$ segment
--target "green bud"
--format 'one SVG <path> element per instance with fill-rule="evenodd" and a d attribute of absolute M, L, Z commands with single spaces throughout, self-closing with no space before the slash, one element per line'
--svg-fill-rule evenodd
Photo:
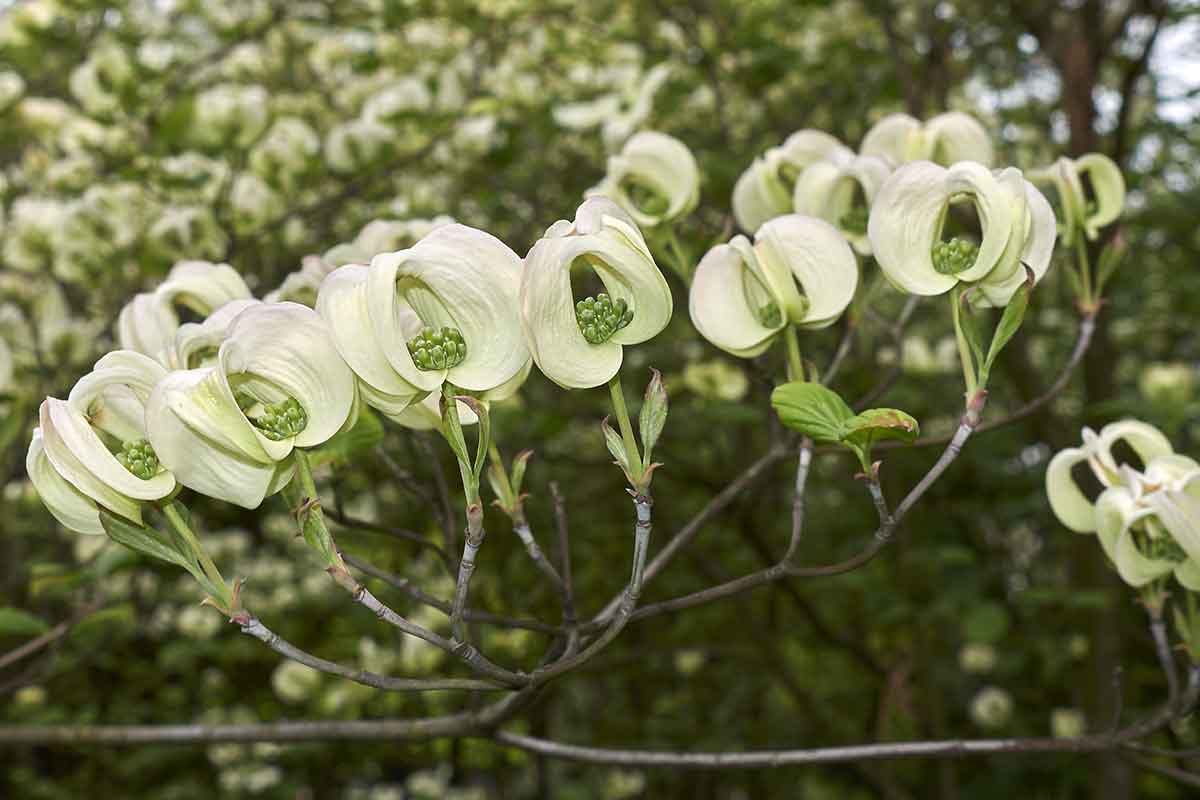
<path fill-rule="evenodd" d="M 155 453 L 149 442 L 144 439 L 140 439 L 123 443 L 121 451 L 115 454 L 116 459 L 131 473 L 144 480 L 148 480 L 156 475 L 159 469 L 159 464 Z"/>
<path fill-rule="evenodd" d="M 960 273 L 969 269 L 974 265 L 979 253 L 979 247 L 972 242 L 955 236 L 949 242 L 938 242 L 932 249 L 932 262 L 935 270 L 941 274 L 952 275 Z"/>
<path fill-rule="evenodd" d="M 869 214 L 867 207 L 857 206 L 848 210 L 839 220 L 839 225 L 841 229 L 852 234 L 859 235 L 866 234 Z"/>
<path fill-rule="evenodd" d="M 304 430 L 307 425 L 307 414 L 297 400 L 290 397 L 279 403 L 265 405 L 261 414 L 255 417 L 247 417 L 250 421 L 264 436 L 274 441 L 278 441 L 295 436 Z"/>
<path fill-rule="evenodd" d="M 613 300 L 607 293 L 601 293 L 594 297 L 585 298 L 576 303 L 576 312 L 577 322 L 584 337 L 589 343 L 598 344 L 608 341 L 615 332 L 627 326 L 633 320 L 633 310 L 624 299 Z"/>
<path fill-rule="evenodd" d="M 427 328 L 407 342 L 407 347 L 414 363 L 418 369 L 426 371 L 451 368 L 462 362 L 466 355 L 466 347 L 461 332 L 455 328 L 445 326 L 440 329 Z"/>
<path fill-rule="evenodd" d="M 782 325 L 782 313 L 779 307 L 776 303 L 772 302 L 758 308 L 757 313 L 759 320 L 764 327 L 773 328 Z"/>

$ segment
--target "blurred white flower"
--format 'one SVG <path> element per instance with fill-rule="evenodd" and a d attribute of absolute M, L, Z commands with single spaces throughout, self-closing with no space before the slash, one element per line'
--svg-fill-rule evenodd
<path fill-rule="evenodd" d="M 879 189 L 893 169 L 889 160 L 874 156 L 854 156 L 835 150 L 827 158 L 813 162 L 803 169 L 797 178 L 793 195 L 794 210 L 798 213 L 821 218 L 837 227 L 859 254 L 871 256 L 871 248 L 867 233 L 867 222 L 871 206 Z"/>
<path fill-rule="evenodd" d="M 192 134 L 200 144 L 215 148 L 232 146 L 245 148 L 253 144 L 266 129 L 270 122 L 268 91 L 263 86 L 223 83 L 211 87 L 200 93 L 195 99 L 194 124 Z"/>
<path fill-rule="evenodd" d="M 183 608 L 179 613 L 176 619 L 176 626 L 180 633 L 188 637 L 198 639 L 209 639 L 221 629 L 223 622 L 219 614 L 212 609 L 197 605 L 190 605 Z"/>
<path fill-rule="evenodd" d="M 357 119 L 336 126 L 330 130 L 325 140 L 324 153 L 329 166 L 340 172 L 349 172 L 369 166 L 381 156 L 389 145 L 394 135 L 392 129 L 382 123 L 365 119 Z"/>
<path fill-rule="evenodd" d="M 991 645 L 979 643 L 968 643 L 959 651 L 959 666 L 965 672 L 972 674 L 985 674 L 991 672 L 994 668 L 997 660 L 995 650 Z"/>
<path fill-rule="evenodd" d="M 703 397 L 731 401 L 741 400 L 746 394 L 749 388 L 749 379 L 741 368 L 724 360 L 715 359 L 709 361 L 688 363 L 683 372 L 683 383 L 690 390 Z"/>
<path fill-rule="evenodd" d="M 1164 406 L 1181 407 L 1191 401 L 1195 394 L 1197 371 L 1193 365 L 1180 362 L 1154 362 L 1143 367 L 1138 377 L 1138 388 L 1142 395 L 1151 403 Z"/>
<path fill-rule="evenodd" d="M 224 257 L 228 244 L 228 238 L 210 209 L 198 206 L 167 206 L 150 226 L 147 237 L 151 251 L 161 259 L 172 262 L 186 258 L 213 259 Z"/>
<path fill-rule="evenodd" d="M 276 695 L 285 702 L 294 704 L 304 702 L 313 696 L 322 683 L 322 674 L 310 667 L 289 659 L 285 659 L 274 670 L 271 677 L 271 685 Z"/>
<path fill-rule="evenodd" d="M 982 689 L 972 698 L 969 708 L 970 717 L 979 727 L 987 729 L 997 729 L 1005 727 L 1011 718 L 1014 706 L 1012 698 L 1009 692 L 1001 688 L 990 686 Z"/>
<path fill-rule="evenodd" d="M 964 113 L 951 111 L 937 115 L 923 123 L 907 114 L 898 113 L 887 115 L 874 125 L 864 137 L 860 149 L 861 154 L 885 157 L 898 165 L 913 161 L 927 160 L 947 167 L 961 161 L 971 161 L 990 167 L 995 157 L 991 140 L 986 130 L 976 119 Z"/>
<path fill-rule="evenodd" d="M 21 97 L 25 90 L 25 82 L 19 73 L 11 70 L 0 71 L 0 113 L 7 112 Z"/>
<path fill-rule="evenodd" d="M 299 117 L 287 116 L 277 118 L 260 141 L 256 144 L 249 157 L 250 166 L 260 177 L 287 185 L 297 176 L 305 172 L 312 161 L 320 152 L 321 142 L 317 133 L 309 124 Z"/>
<path fill-rule="evenodd" d="M 229 200 L 234 229 L 243 234 L 280 221 L 286 210 L 283 197 L 258 176 L 251 173 L 243 173 L 234 180 Z"/>
<path fill-rule="evenodd" d="M 804 168 L 815 162 L 836 157 L 842 160 L 853 158 L 853 153 L 835 138 L 821 131 L 805 129 L 791 134 L 781 146 L 771 148 L 754 160 L 738 179 L 733 190 L 732 205 L 734 216 L 740 228 L 747 233 L 754 233 L 766 221 L 793 211 L 795 186 L 797 179 Z"/>
<path fill-rule="evenodd" d="M 1100 229 L 1116 221 L 1123 211 L 1126 193 L 1124 178 L 1119 167 L 1108 156 L 1098 153 L 1090 153 L 1075 159 L 1061 157 L 1048 167 L 1030 172 L 1028 177 L 1036 183 L 1048 183 L 1054 186 L 1060 206 L 1060 225 L 1063 244 L 1067 247 L 1075 245 L 1075 238 L 1080 232 L 1091 242 L 1098 238 Z"/>
<path fill-rule="evenodd" d="M 1078 738 L 1086 734 L 1086 718 L 1081 710 L 1074 708 L 1056 708 L 1051 711 L 1050 727 L 1053 737 L 1061 739 Z"/>

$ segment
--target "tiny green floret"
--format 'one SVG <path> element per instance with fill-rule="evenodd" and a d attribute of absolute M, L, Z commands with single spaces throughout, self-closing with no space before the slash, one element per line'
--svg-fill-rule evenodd
<path fill-rule="evenodd" d="M 939 242 L 932 248 L 932 261 L 934 269 L 941 274 L 952 275 L 960 273 L 969 269 L 974 265 L 979 253 L 979 247 L 971 241 L 956 237 L 947 242 Z"/>
<path fill-rule="evenodd" d="M 858 235 L 862 235 L 867 233 L 869 213 L 868 209 L 862 206 L 858 206 L 850 209 L 840 217 L 839 222 L 841 229 L 852 234 Z"/>
<path fill-rule="evenodd" d="M 772 301 L 756 309 L 757 316 L 760 322 L 764 327 L 771 328 L 776 328 L 782 325 L 782 313 L 778 305 Z"/>
<path fill-rule="evenodd" d="M 306 412 L 296 399 L 290 397 L 280 402 L 263 406 L 262 413 L 254 417 L 248 417 L 252 423 L 269 439 L 277 441 L 296 436 L 306 428 L 308 420 Z"/>
<path fill-rule="evenodd" d="M 576 302 L 576 318 L 582 335 L 590 344 L 600 344 L 609 340 L 614 333 L 632 322 L 634 312 L 624 299 L 619 298 L 614 301 L 604 292 L 593 297 L 588 297 Z"/>
<path fill-rule="evenodd" d="M 123 442 L 121 451 L 115 454 L 116 459 L 131 473 L 142 480 L 148 480 L 156 475 L 159 469 L 159 463 L 153 448 L 146 438 Z"/>
<path fill-rule="evenodd" d="M 459 329 L 445 326 L 440 329 L 426 328 L 419 334 L 407 342 L 409 353 L 418 369 L 428 371 L 451 368 L 461 363 L 465 358 L 467 352 L 464 339 Z"/>

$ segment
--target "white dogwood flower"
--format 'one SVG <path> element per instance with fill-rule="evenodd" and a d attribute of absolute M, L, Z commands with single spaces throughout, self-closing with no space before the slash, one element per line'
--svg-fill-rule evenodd
<path fill-rule="evenodd" d="M 794 209 L 797 213 L 821 218 L 833 224 L 848 240 L 857 252 L 863 255 L 872 255 L 871 247 L 867 232 L 867 223 L 871 206 L 879 189 L 892 171 L 892 164 L 887 159 L 875 156 L 849 156 L 836 152 L 828 158 L 814 162 L 803 169 L 797 179 L 793 196 Z"/>
<path fill-rule="evenodd" d="M 1014 167 L 994 172 L 975 162 L 960 162 L 947 169 L 926 160 L 902 165 L 886 179 L 875 196 L 868 223 L 868 235 L 875 258 L 889 281 L 902 291 L 920 295 L 943 295 L 961 282 L 977 285 L 980 305 L 1004 306 L 1026 279 L 1028 269 L 1037 283 L 1047 271 L 1055 239 L 1054 213 L 1045 199 Z M 980 228 L 980 242 L 956 236 L 944 242 L 944 230 L 951 207 L 959 204 L 974 212 Z"/>
<path fill-rule="evenodd" d="M 1083 447 L 1063 449 L 1051 459 L 1046 471 L 1046 492 L 1052 510 L 1063 525 L 1077 532 L 1085 533 L 1096 531 L 1095 507 L 1075 480 L 1072 471 L 1077 464 L 1086 463 L 1099 483 L 1106 488 L 1124 485 L 1122 469 L 1111 451 L 1117 442 L 1125 442 L 1146 465 L 1158 457 L 1172 454 L 1173 449 L 1168 439 L 1154 427 L 1136 420 L 1124 420 L 1104 426 L 1098 434 L 1089 427 L 1082 430 Z"/>
<path fill-rule="evenodd" d="M 1061 235 L 1065 246 L 1072 246 L 1079 231 L 1089 240 L 1097 239 L 1100 229 L 1116 221 L 1123 211 L 1126 192 L 1125 182 L 1120 169 L 1109 157 L 1098 153 L 1090 153 L 1075 159 L 1061 157 L 1050 166 L 1029 172 L 1030 180 L 1040 184 L 1048 183 L 1054 186 L 1061 208 Z M 1091 201 L 1084 181 L 1091 190 Z"/>
<path fill-rule="evenodd" d="M 887 115 L 874 125 L 865 136 L 860 147 L 861 154 L 887 158 L 897 165 L 912 161 L 927 160 L 946 166 L 962 161 L 973 161 L 986 166 L 993 164 L 994 154 L 991 140 L 986 130 L 976 119 L 964 113 L 951 111 L 937 115 L 923 123 L 907 114 L 899 113 Z"/>
<path fill-rule="evenodd" d="M 760 354 L 789 323 L 805 328 L 819 328 L 831 325 L 851 302 L 858 283 L 858 263 L 846 239 L 828 221 L 792 213 L 771 220 L 760 227 L 753 244 L 742 235 L 711 249 L 698 264 L 690 291 L 689 310 L 694 327 L 712 344 L 736 356 L 747 358 Z"/>
<path fill-rule="evenodd" d="M 266 496 L 283 487 L 292 475 L 292 449 L 317 446 L 347 425 L 355 405 L 355 379 L 334 346 L 325 322 L 311 309 L 294 303 L 259 303 L 248 306 L 233 318 L 212 366 L 171 372 L 158 383 L 146 406 L 146 424 L 150 441 L 162 463 L 174 472 L 178 482 L 198 492 L 248 508 L 256 508 Z"/>
<path fill-rule="evenodd" d="M 564 388 L 589 388 L 606 383 L 619 371 L 623 356 L 623 347 L 649 340 L 668 324 L 673 310 L 672 295 L 636 224 L 614 201 L 603 197 L 592 197 L 579 206 L 573 222 L 561 220 L 552 225 L 527 254 L 520 292 L 520 304 L 525 335 L 535 363 L 546 376 Z M 604 292 L 576 301 L 572 280 L 584 281 L 592 272 L 604 286 Z"/>
<path fill-rule="evenodd" d="M 365 401 L 385 414 L 393 417 L 447 381 L 463 389 L 483 393 L 506 383 L 525 368 L 530 358 L 522 334 L 517 300 L 522 266 L 519 257 L 491 234 L 456 223 L 439 227 L 411 248 L 374 256 L 369 267 L 349 264 L 331 272 L 321 284 L 316 308 L 329 325 L 336 346 L 357 377 Z"/>
<path fill-rule="evenodd" d="M 228 264 L 214 264 L 202 261 L 184 261 L 176 264 L 169 273 L 166 280 L 153 291 L 138 294 L 122 308 L 117 321 L 117 337 L 122 348 L 145 354 L 169 367 L 179 366 L 174 360 L 173 347 L 180 324 L 176 306 L 182 306 L 204 317 L 231 301 L 251 297 L 250 292 L 240 274 Z"/>
<path fill-rule="evenodd" d="M 652 227 L 677 220 L 685 216 L 695 208 L 699 198 L 700 174 L 695 158 L 684 143 L 669 135 L 652 131 L 644 131 L 636 134 L 627 141 L 619 154 L 609 157 L 605 180 L 588 192 L 589 196 L 598 194 L 613 199 L 642 227 Z"/>
<path fill-rule="evenodd" d="M 805 129 L 793 133 L 782 145 L 769 149 L 746 169 L 735 184 L 732 200 L 733 213 L 740 228 L 748 233 L 754 233 L 766 220 L 793 212 L 793 198 L 796 180 L 803 169 L 814 162 L 834 157 L 852 157 L 853 153 L 832 136 L 821 131 Z"/>
<path fill-rule="evenodd" d="M 1165 454 L 1152 459 L 1141 474 L 1126 465 L 1120 468 L 1122 484 L 1110 487 L 1100 495 L 1095 506 L 1095 526 L 1101 545 L 1125 582 L 1137 588 L 1171 573 L 1185 588 L 1195 591 L 1200 590 L 1200 463 L 1181 455 Z"/>
<path fill-rule="evenodd" d="M 45 505 L 64 526 L 83 533 L 103 533 L 97 506 L 141 524 L 141 502 L 163 498 L 175 490 L 175 477 L 162 466 L 147 438 L 144 409 L 153 389 L 168 374 L 162 366 L 140 353 L 124 350 L 111 353 L 98 360 L 93 371 L 79 380 L 66 399 L 46 398 L 39 411 L 39 422 L 26 458 L 27 470 Z"/>

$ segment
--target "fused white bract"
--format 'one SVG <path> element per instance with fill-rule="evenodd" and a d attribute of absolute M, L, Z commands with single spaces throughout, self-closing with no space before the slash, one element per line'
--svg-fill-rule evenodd
<path fill-rule="evenodd" d="M 1030 179 L 1038 183 L 1049 183 L 1055 187 L 1061 208 L 1060 226 L 1064 246 L 1072 246 L 1080 232 L 1089 240 L 1097 240 L 1100 229 L 1116 221 L 1120 216 L 1124 206 L 1126 190 L 1124 179 L 1119 167 L 1108 156 L 1092 152 L 1077 159 L 1061 157 L 1052 166 L 1030 172 Z M 1084 183 L 1085 177 L 1090 188 L 1093 202 L 1089 203 L 1088 195 Z"/>
<path fill-rule="evenodd" d="M 993 146 L 987 132 L 976 119 L 964 113 L 951 111 L 937 115 L 923 123 L 907 114 L 898 113 L 885 116 L 870 129 L 863 139 L 860 149 L 861 154 L 885 157 L 897 165 L 912 161 L 928 160 L 946 166 L 962 161 L 972 161 L 990 167 L 994 158 Z"/>
<path fill-rule="evenodd" d="M 978 287 L 977 304 L 999 306 L 1005 305 L 1031 272 L 1035 283 L 1040 280 L 1048 268 L 1055 238 L 1054 214 L 1045 198 L 1014 167 L 994 172 L 975 162 L 960 162 L 947 169 L 927 160 L 902 165 L 885 180 L 875 197 L 868 224 L 868 235 L 875 258 L 889 281 L 903 291 L 920 295 L 938 295 L 949 291 L 962 281 Z M 979 221 L 981 240 L 977 246 L 957 239 L 942 243 L 943 230 L 952 202 L 969 202 Z M 947 246 L 951 248 L 949 257 L 939 260 Z"/>
<path fill-rule="evenodd" d="M 755 160 L 739 178 L 734 187 L 732 201 L 733 212 L 740 229 L 752 234 L 766 221 L 793 211 L 793 197 L 796 180 L 805 167 L 815 162 L 831 158 L 850 158 L 854 154 L 831 135 L 820 131 L 805 129 L 793 133 L 782 145 L 772 148 Z"/>
<path fill-rule="evenodd" d="M 318 446 L 350 423 L 355 403 L 354 377 L 333 345 L 326 325 L 314 311 L 294 303 L 252 304 L 233 317 L 213 365 L 168 373 L 157 385 L 146 406 L 146 424 L 150 441 L 163 464 L 173 471 L 180 483 L 201 493 L 252 509 L 289 481 L 293 464 L 288 458 L 294 448 Z"/>
<path fill-rule="evenodd" d="M 626 142 L 619 155 L 609 157 L 605 179 L 587 194 L 607 196 L 614 200 L 642 227 L 652 227 L 680 219 L 695 209 L 699 196 L 700 173 L 695 158 L 684 143 L 673 137 L 659 132 L 646 131 L 636 134 Z"/>
<path fill-rule="evenodd" d="M 548 378 L 566 388 L 588 388 L 604 384 L 618 372 L 625 346 L 643 342 L 659 333 L 670 320 L 673 304 L 669 286 L 659 270 L 636 224 L 616 203 L 605 197 L 592 197 L 579 206 L 574 222 L 562 220 L 553 224 L 527 254 L 520 292 L 520 304 L 525 335 L 535 363 Z M 571 271 L 578 261 L 581 268 L 591 269 L 603 284 L 608 297 L 631 313 L 620 328 L 610 331 L 604 341 L 594 343 L 586 339 L 578 318 Z"/>
<path fill-rule="evenodd" d="M 849 156 L 836 152 L 828 158 L 814 162 L 803 169 L 796 182 L 793 197 L 794 210 L 798 213 L 821 218 L 834 225 L 848 240 L 857 252 L 863 255 L 871 255 L 871 247 L 867 232 L 868 213 L 881 186 L 892 171 L 892 164 L 887 159 L 875 156 Z"/>
<path fill-rule="evenodd" d="M 121 310 L 117 322 L 117 334 L 121 347 L 147 355 L 168 367 L 181 366 L 174 352 L 175 336 L 180 326 L 176 306 L 183 306 L 202 316 L 206 316 L 231 301 L 251 298 L 250 291 L 241 277 L 231 266 L 200 261 L 183 261 L 174 266 L 163 283 L 153 291 L 138 294 Z"/>
<path fill-rule="evenodd" d="M 175 488 L 175 477 L 159 465 L 156 454 L 146 447 L 145 406 L 155 385 L 167 374 L 163 367 L 142 354 L 123 350 L 108 354 L 97 362 L 94 370 L 79 381 L 65 400 L 46 398 L 40 408 L 39 419 L 26 459 L 27 472 L 46 506 L 65 527 L 84 533 L 102 534 L 98 506 L 140 524 L 142 502 L 168 496 Z"/>
<path fill-rule="evenodd" d="M 320 287 L 316 309 L 328 321 L 336 347 L 357 376 L 365 401 L 382 412 L 393 417 L 447 381 L 470 391 L 485 392 L 505 384 L 525 368 L 530 358 L 522 336 L 517 301 L 522 262 L 507 246 L 487 233 L 456 223 L 438 228 L 409 249 L 375 255 L 369 267 L 349 264 L 330 273 Z M 466 353 L 451 365 L 425 369 L 416 363 L 408 345 L 424 332 L 450 330 L 461 336 Z"/>
<path fill-rule="evenodd" d="M 737 236 L 728 244 L 715 246 L 705 255 L 696 269 L 689 297 L 689 311 L 694 326 L 709 342 L 734 355 L 747 358 L 761 353 L 789 323 L 805 328 L 821 328 L 832 324 L 850 303 L 859 281 L 856 257 L 844 237 L 829 223 L 813 217 L 791 214 L 770 220 L 760 228 L 752 245 L 744 236 Z"/>

